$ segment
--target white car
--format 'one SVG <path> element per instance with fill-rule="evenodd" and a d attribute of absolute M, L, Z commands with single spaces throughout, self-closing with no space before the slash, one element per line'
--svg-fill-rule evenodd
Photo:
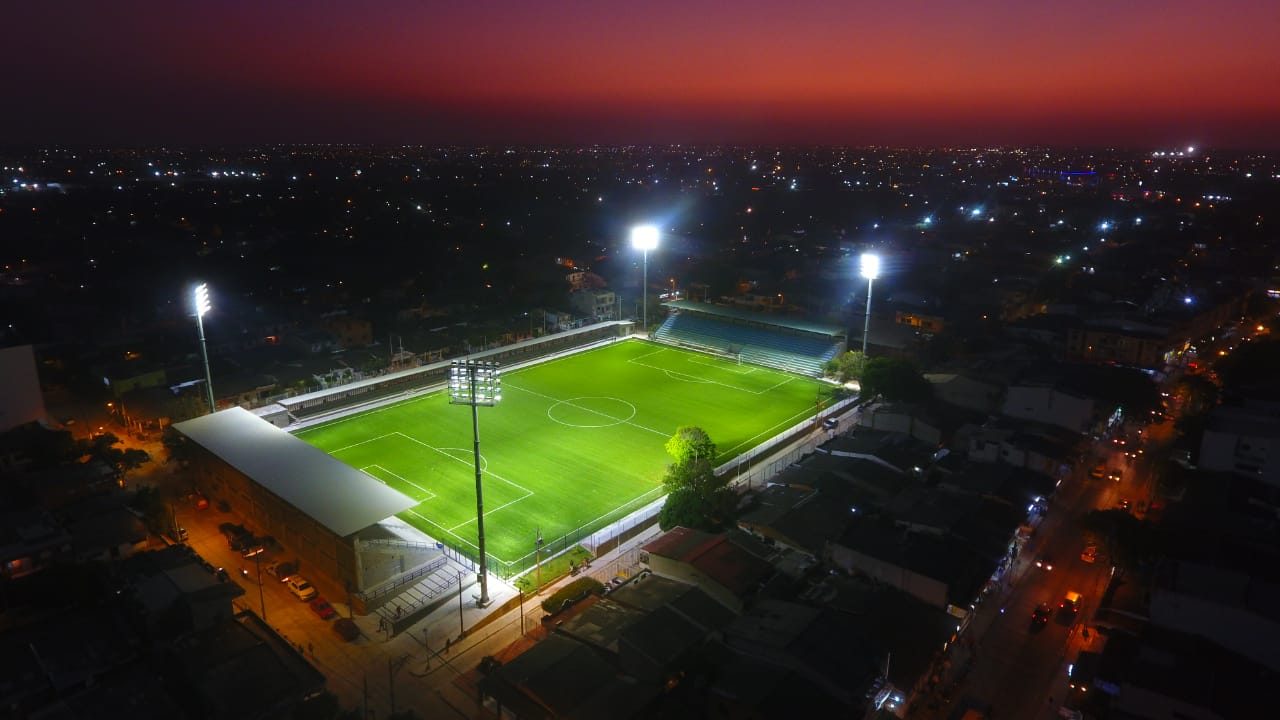
<path fill-rule="evenodd" d="M 289 578 L 287 582 L 288 589 L 300 600 L 305 601 L 311 600 L 318 595 L 318 591 L 303 577 L 296 575 Z"/>

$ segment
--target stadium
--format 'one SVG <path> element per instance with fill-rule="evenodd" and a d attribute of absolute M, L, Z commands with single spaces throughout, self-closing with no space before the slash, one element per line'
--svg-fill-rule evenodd
<path fill-rule="evenodd" d="M 559 553 L 579 546 L 596 556 L 655 524 L 662 502 L 667 440 L 683 425 L 701 426 L 717 445 L 717 473 L 738 477 L 747 466 L 763 478 L 776 448 L 814 431 L 819 420 L 851 402 L 820 377 L 823 363 L 845 347 L 841 328 L 772 319 L 768 316 L 680 300 L 650 340 L 631 337 L 631 322 L 607 322 L 470 355 L 465 359 L 501 367 L 501 399 L 492 407 L 469 408 L 451 404 L 447 378 L 453 362 L 437 362 L 275 402 L 252 412 L 236 407 L 174 426 L 202 451 L 196 466 L 200 492 L 228 504 L 259 532 L 272 535 L 299 557 L 309 578 L 347 595 L 357 612 L 374 612 L 394 598 L 406 621 L 446 600 L 475 577 L 478 557 L 475 445 L 478 438 L 489 577 L 511 581 Z"/>

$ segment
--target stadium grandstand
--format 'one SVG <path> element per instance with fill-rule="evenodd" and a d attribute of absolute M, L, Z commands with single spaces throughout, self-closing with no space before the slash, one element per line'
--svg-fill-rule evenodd
<path fill-rule="evenodd" d="M 682 300 L 666 303 L 670 315 L 655 332 L 654 339 L 666 343 L 733 358 L 745 362 L 814 377 L 822 377 L 824 363 L 835 357 L 846 347 L 846 331 L 838 326 L 815 323 L 693 301 Z"/>

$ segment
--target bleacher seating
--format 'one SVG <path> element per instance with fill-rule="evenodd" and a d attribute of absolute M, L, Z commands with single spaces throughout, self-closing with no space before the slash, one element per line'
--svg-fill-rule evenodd
<path fill-rule="evenodd" d="M 661 341 L 679 345 L 684 345 L 712 352 L 740 356 L 743 361 L 812 376 L 821 376 L 823 365 L 840 351 L 840 343 L 816 334 L 794 334 L 717 320 L 713 318 L 689 313 L 678 313 L 670 316 L 656 331 L 654 337 Z"/>

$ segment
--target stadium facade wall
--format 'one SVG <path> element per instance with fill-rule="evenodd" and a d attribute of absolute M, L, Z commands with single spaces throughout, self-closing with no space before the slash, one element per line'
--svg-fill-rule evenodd
<path fill-rule="evenodd" d="M 191 465 L 198 489 L 216 505 L 225 501 L 257 536 L 271 535 L 287 549 L 286 559 L 298 559 L 300 572 L 332 598 L 349 598 L 351 593 L 361 589 L 356 559 L 355 536 L 342 538 L 216 456 L 193 443 L 193 457 Z"/>

